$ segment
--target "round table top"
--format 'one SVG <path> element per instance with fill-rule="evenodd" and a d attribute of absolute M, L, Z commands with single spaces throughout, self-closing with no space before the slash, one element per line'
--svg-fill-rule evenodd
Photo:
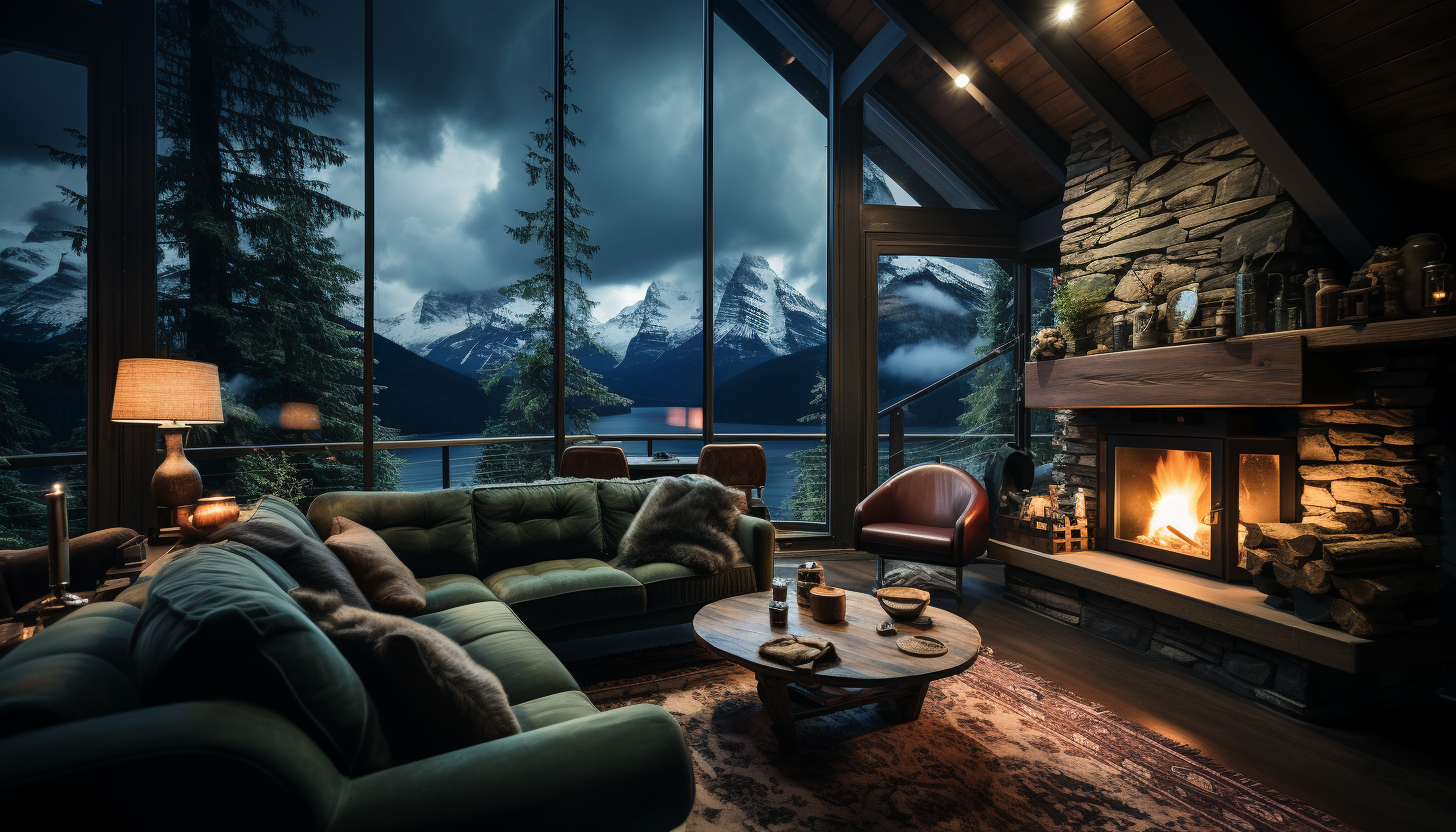
<path fill-rule="evenodd" d="M 955 675 L 970 666 L 977 658 L 981 644 L 980 634 L 969 622 L 945 610 L 927 608 L 935 626 L 923 630 L 897 622 L 898 635 L 880 636 L 875 627 L 889 618 L 873 595 L 847 591 L 846 620 L 838 625 L 814 622 L 807 607 L 798 606 L 791 589 L 787 626 L 770 627 L 768 606 L 772 592 L 761 592 L 719 600 L 702 608 L 692 621 L 696 641 L 717 655 L 760 674 L 804 681 L 811 677 L 807 670 L 778 663 L 758 655 L 759 646 L 770 639 L 790 634 L 805 637 L 825 638 L 833 642 L 839 660 L 815 668 L 811 679 L 816 682 L 847 687 L 900 687 Z M 896 641 L 908 635 L 926 635 L 943 641 L 949 649 L 945 655 L 934 658 L 909 655 L 897 649 Z"/>

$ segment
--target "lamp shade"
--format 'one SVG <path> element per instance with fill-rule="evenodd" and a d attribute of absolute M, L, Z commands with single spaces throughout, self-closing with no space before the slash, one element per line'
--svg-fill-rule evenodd
<path fill-rule="evenodd" d="M 300 402 L 284 402 L 281 407 L 279 417 L 280 428 L 285 430 L 316 431 L 321 429 L 319 405 Z"/>
<path fill-rule="evenodd" d="M 214 364 L 170 359 L 141 358 L 120 360 L 111 418 L 116 422 L 167 424 L 218 424 L 223 422 L 223 416 L 218 369 Z"/>

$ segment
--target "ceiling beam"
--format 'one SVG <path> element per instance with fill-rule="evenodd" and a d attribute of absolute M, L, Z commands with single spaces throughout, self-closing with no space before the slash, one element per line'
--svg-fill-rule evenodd
<path fill-rule="evenodd" d="M 969 80 L 966 89 L 996 120 L 1004 126 L 1037 161 L 1062 184 L 1067 180 L 1065 163 L 1070 147 L 1040 117 L 938 19 L 916 0 L 874 0 L 875 5 L 910 37 L 953 79 L 965 74 Z"/>
<path fill-rule="evenodd" d="M 836 85 L 839 105 L 861 96 L 910 50 L 914 48 L 915 43 L 891 20 L 883 26 L 843 72 Z"/>
<path fill-rule="evenodd" d="M 992 0 L 996 6 L 1133 156 L 1144 163 L 1153 157 L 1150 149 L 1153 120 L 1134 101 L 1077 42 L 1068 28 L 1055 19 L 1052 6 L 1042 0 Z"/>
<path fill-rule="evenodd" d="M 1062 238 L 1064 234 L 1062 223 L 1063 203 L 1058 202 L 1023 220 L 1019 224 L 1020 252 L 1026 252 Z"/>
<path fill-rule="evenodd" d="M 1370 151 L 1361 146 L 1337 114 L 1338 110 L 1292 48 L 1280 39 L 1258 2 L 1237 0 L 1209 3 L 1204 0 L 1139 0 L 1139 6 L 1214 102 L 1339 253 L 1353 267 L 1365 262 L 1377 242 L 1399 241 L 1402 228 L 1409 228 L 1400 199 L 1391 192 L 1390 182 L 1374 165 Z"/>

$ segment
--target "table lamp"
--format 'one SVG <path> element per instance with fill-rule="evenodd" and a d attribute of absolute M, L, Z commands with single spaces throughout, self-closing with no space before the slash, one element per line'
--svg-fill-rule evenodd
<path fill-rule="evenodd" d="M 152 478 L 152 492 L 158 508 L 158 526 L 151 530 L 152 539 L 179 536 L 178 509 L 192 506 L 201 495 L 202 483 L 198 469 L 186 459 L 183 449 L 188 426 L 199 424 L 220 424 L 223 420 L 219 375 L 215 364 L 171 359 L 139 358 L 120 360 L 111 418 L 113 422 L 157 424 L 167 453 Z"/>

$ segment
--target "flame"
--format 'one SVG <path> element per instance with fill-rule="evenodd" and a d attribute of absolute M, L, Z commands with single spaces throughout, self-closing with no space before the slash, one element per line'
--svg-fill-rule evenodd
<path fill-rule="evenodd" d="M 1193 452 L 1169 450 L 1157 461 L 1152 478 L 1155 497 L 1151 504 L 1152 514 L 1146 536 L 1156 545 L 1179 549 L 1190 548 L 1207 551 L 1210 539 L 1210 526 L 1200 521 L 1206 512 L 1201 505 L 1211 485 L 1210 476 L 1199 463 L 1199 455 Z"/>

